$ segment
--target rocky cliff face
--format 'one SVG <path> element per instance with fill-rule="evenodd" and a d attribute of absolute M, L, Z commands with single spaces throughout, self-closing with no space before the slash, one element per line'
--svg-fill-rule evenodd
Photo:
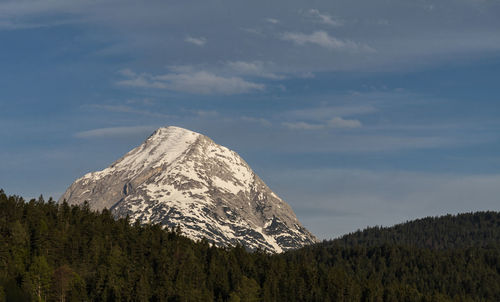
<path fill-rule="evenodd" d="M 129 217 L 142 223 L 159 223 L 170 228 L 180 226 L 183 234 L 195 240 L 204 238 L 219 246 L 234 245 L 238 243 L 250 249 L 260 248 L 273 252 L 280 252 L 316 242 L 316 238 L 300 224 L 290 206 L 273 193 L 237 153 L 215 143 L 206 136 L 178 127 L 159 128 L 141 145 L 133 150 L 104 170 L 87 174 L 73 183 L 59 200 L 65 200 L 70 204 L 80 204 L 87 200 L 93 210 L 110 209 L 116 217 Z"/>

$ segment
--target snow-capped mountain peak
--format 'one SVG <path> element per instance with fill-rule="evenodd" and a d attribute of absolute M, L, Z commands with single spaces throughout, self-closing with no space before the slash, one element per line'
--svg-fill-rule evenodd
<path fill-rule="evenodd" d="M 92 208 L 98 210 L 109 208 L 116 217 L 128 216 L 143 223 L 160 223 L 169 227 L 180 226 L 183 234 L 195 240 L 205 238 L 210 242 L 221 246 L 239 243 L 250 249 L 260 248 L 275 252 L 279 252 L 315 242 L 316 238 L 302 226 L 289 206 L 268 188 L 237 153 L 215 143 L 206 136 L 181 128 L 172 126 L 158 129 L 142 144 L 102 171 L 89 173 L 74 182 L 60 199 L 72 204 L 79 204 L 87 200 Z"/>

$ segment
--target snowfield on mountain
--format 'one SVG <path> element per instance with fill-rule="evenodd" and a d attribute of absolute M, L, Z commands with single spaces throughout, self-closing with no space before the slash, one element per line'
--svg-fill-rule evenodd
<path fill-rule="evenodd" d="M 171 228 L 180 226 L 182 234 L 194 240 L 206 239 L 217 246 L 227 246 L 240 244 L 251 250 L 260 249 L 278 253 L 317 242 L 316 237 L 303 227 L 288 204 L 281 199 L 256 175 L 245 161 L 235 152 L 217 144 L 204 135 L 185 129 L 173 126 L 158 129 L 142 144 L 102 171 L 89 173 L 78 179 L 69 187 L 59 201 L 65 200 L 70 204 L 81 204 L 87 200 L 92 210 L 110 209 L 116 218 L 130 216 L 132 222 L 137 220 L 143 223 L 158 223 Z"/>

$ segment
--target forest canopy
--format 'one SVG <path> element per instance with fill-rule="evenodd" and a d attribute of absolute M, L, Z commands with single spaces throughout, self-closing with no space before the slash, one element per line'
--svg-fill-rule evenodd
<path fill-rule="evenodd" d="M 109 211 L 92 212 L 87 205 L 74 206 L 40 198 L 27 201 L 18 196 L 8 196 L 0 189 L 0 301 L 257 301 L 500 301 L 500 214 L 495 212 L 482 212 L 421 219 L 389 228 L 375 227 L 353 233 L 338 239 L 279 254 L 269 254 L 262 251 L 248 252 L 241 246 L 222 248 L 212 246 L 206 241 L 195 242 L 183 236 L 181 230 L 167 230 L 158 225 L 143 225 L 124 219 L 115 220 Z"/>

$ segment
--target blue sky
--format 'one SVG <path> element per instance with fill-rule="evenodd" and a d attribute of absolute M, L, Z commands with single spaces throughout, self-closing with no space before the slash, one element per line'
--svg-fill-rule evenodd
<path fill-rule="evenodd" d="M 26 1 L 0 2 L 0 186 L 8 193 L 31 198 L 42 194 L 58 198 L 73 181 L 87 172 L 102 169 L 140 143 L 159 126 L 176 125 L 202 133 L 239 153 L 276 193 L 290 204 L 303 224 L 320 238 L 330 238 L 371 225 L 388 225 L 423 216 L 481 210 L 500 210 L 500 84 L 500 2 L 484 0 L 429 1 L 425 0 L 284 1 L 150 1 L 145 4 L 134 1 Z"/>

